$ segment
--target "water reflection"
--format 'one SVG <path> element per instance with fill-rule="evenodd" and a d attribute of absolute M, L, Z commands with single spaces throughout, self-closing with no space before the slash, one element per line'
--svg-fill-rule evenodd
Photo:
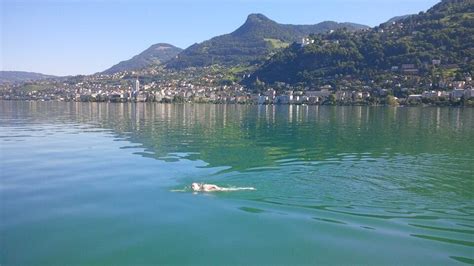
<path fill-rule="evenodd" d="M 343 175 L 352 171 L 352 178 L 356 183 L 359 175 L 364 184 L 387 189 L 400 187 L 418 193 L 429 193 L 434 188 L 469 195 L 473 184 L 472 178 L 467 178 L 472 172 L 472 152 L 469 144 L 474 134 L 474 109 L 434 108 L 395 108 L 373 107 L 265 106 L 181 104 L 130 104 L 34 102 L 1 102 L 2 123 L 13 124 L 16 116 L 34 123 L 73 123 L 112 130 L 117 139 L 125 139 L 145 149 L 137 155 L 165 161 L 174 161 L 180 159 L 201 160 L 207 163 L 207 167 L 223 167 L 224 172 L 266 171 L 272 168 L 278 172 L 290 165 L 293 172 L 304 171 L 334 176 Z M 337 172 L 321 173 L 323 168 L 314 166 L 328 164 L 338 168 Z M 459 164 L 464 165 L 454 172 L 450 170 Z M 455 182 L 444 182 L 448 179 Z"/>
<path fill-rule="evenodd" d="M 297 106 L 198 105 L 136 104 L 124 104 L 13 102 L 1 102 L 2 120 L 9 123 L 17 116 L 28 119 L 36 123 L 80 123 L 113 130 L 119 138 L 125 138 L 146 148 L 154 158 L 160 159 L 172 152 L 196 153 L 211 166 L 229 166 L 236 170 L 275 165 L 277 161 L 287 159 L 297 159 L 303 161 L 318 161 L 334 158 L 343 159 L 345 154 L 355 154 L 360 160 L 363 154 L 373 158 L 403 154 L 417 155 L 424 154 L 470 154 L 470 149 L 467 143 L 473 135 L 473 109 L 423 108 L 344 107 Z M 195 153 L 190 159 L 197 158 Z"/>

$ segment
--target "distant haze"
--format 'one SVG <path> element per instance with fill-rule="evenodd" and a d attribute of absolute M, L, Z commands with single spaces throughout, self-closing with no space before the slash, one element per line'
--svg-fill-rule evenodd
<path fill-rule="evenodd" d="M 231 32 L 241 25 L 250 13 L 261 13 L 281 23 L 294 24 L 313 24 L 328 20 L 343 22 L 351 22 L 375 26 L 397 16 L 417 13 L 425 10 L 439 1 L 435 0 L 264 0 L 260 1 L 242 0 L 180 0 L 176 1 L 166 0 L 153 1 L 143 0 L 136 1 L 126 0 L 110 1 L 106 0 L 66 1 L 47 0 L 43 1 L 26 0 L 22 1 L 2 0 L 0 10 L 0 31 L 1 37 L 0 70 L 15 70 L 37 72 L 53 75 L 65 75 L 88 74 L 102 71 L 119 62 L 130 58 L 142 52 L 154 43 L 168 43 L 183 48 L 219 35 Z"/>

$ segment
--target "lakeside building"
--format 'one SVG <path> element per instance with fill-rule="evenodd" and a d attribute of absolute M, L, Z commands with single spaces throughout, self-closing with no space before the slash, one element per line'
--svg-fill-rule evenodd
<path fill-rule="evenodd" d="M 135 93 L 136 93 L 140 92 L 140 80 L 139 82 L 138 77 L 135 81 Z"/>

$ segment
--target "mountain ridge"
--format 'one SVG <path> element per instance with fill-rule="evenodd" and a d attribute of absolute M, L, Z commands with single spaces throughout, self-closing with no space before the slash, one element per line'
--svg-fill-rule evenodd
<path fill-rule="evenodd" d="M 276 50 L 281 46 L 287 46 L 292 43 L 301 39 L 311 33 L 319 33 L 339 28 L 347 28 L 352 31 L 369 28 L 368 26 L 352 23 L 340 23 L 328 21 L 312 25 L 302 25 L 282 24 L 278 23 L 259 13 L 253 13 L 248 15 L 246 21 L 242 25 L 232 32 L 224 35 L 217 36 L 203 42 L 192 45 L 181 52 L 178 57 L 171 60 L 166 64 L 167 67 L 177 69 L 191 67 L 199 67 L 208 66 L 216 63 L 229 66 L 243 64 L 251 64 L 263 60 L 272 52 Z"/>
<path fill-rule="evenodd" d="M 34 81 L 53 78 L 59 78 L 59 76 L 49 75 L 35 72 L 21 71 L 0 71 L 0 84 L 9 83 L 23 82 L 30 81 Z"/>
<path fill-rule="evenodd" d="M 402 15 L 393 17 L 387 21 L 381 24 L 386 24 L 400 21 L 408 18 L 412 16 L 414 16 L 417 14 L 409 14 L 405 15 Z"/>
<path fill-rule="evenodd" d="M 112 74 L 123 71 L 138 70 L 147 67 L 164 63 L 176 56 L 182 51 L 182 49 L 167 43 L 157 43 L 152 45 L 148 48 L 140 53 L 127 60 L 122 61 L 102 72 L 102 73 L 107 74 Z"/>

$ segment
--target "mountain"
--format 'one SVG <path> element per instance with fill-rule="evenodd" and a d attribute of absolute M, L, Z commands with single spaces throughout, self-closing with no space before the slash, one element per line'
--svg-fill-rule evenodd
<path fill-rule="evenodd" d="M 398 22 L 402 20 L 406 19 L 412 16 L 415 16 L 412 14 L 407 15 L 397 16 L 390 19 L 386 22 L 384 24 L 396 22 Z"/>
<path fill-rule="evenodd" d="M 130 59 L 119 63 L 102 72 L 105 74 L 112 74 L 118 72 L 132 70 L 141 69 L 152 65 L 156 65 L 164 63 L 169 60 L 177 56 L 182 50 L 182 49 L 174 46 L 170 44 L 163 43 L 159 43 L 151 46 L 146 50 Z"/>
<path fill-rule="evenodd" d="M 233 65 L 253 63 L 256 60 L 263 60 L 273 51 L 286 47 L 293 42 L 298 41 L 312 33 L 320 33 L 340 28 L 346 28 L 352 31 L 369 28 L 367 26 L 350 23 L 339 23 L 328 21 L 313 25 L 296 25 L 280 24 L 272 20 L 261 14 L 250 14 L 243 25 L 233 32 L 229 34 L 218 36 L 198 44 L 194 44 L 179 54 L 177 58 L 170 60 L 166 65 L 171 68 L 201 67 L 218 63 L 224 65 Z"/>
<path fill-rule="evenodd" d="M 315 43 L 303 47 L 299 45 L 293 45 L 275 55 L 258 69 L 254 73 L 245 83 L 250 84 L 258 80 L 262 82 L 273 84 L 277 82 L 282 82 L 291 84 L 302 83 L 317 85 L 326 83 L 330 80 L 341 80 L 349 76 L 361 79 L 373 79 L 378 76 L 389 73 L 394 69 L 400 68 L 398 72 L 414 74 L 418 76 L 454 75 L 472 72 L 474 68 L 474 0 L 444 0 L 427 11 L 398 20 L 393 23 L 384 23 L 377 27 L 366 31 L 352 32 L 337 30 L 330 34 L 316 34 L 311 36 Z M 401 71 L 402 66 L 405 71 Z"/>
<path fill-rule="evenodd" d="M 0 71 L 0 84 L 9 83 L 13 83 L 29 81 L 33 81 L 52 78 L 57 78 L 57 76 L 47 75 L 39 73 L 30 72 L 18 71 Z"/>

